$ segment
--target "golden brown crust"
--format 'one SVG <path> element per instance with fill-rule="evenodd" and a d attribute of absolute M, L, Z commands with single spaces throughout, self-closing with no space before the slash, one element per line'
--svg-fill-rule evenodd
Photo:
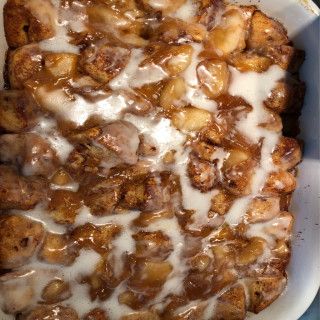
<path fill-rule="evenodd" d="M 82 248 L 91 248 L 101 253 L 105 253 L 109 250 L 109 246 L 113 238 L 117 236 L 120 232 L 120 227 L 116 225 L 108 224 L 101 226 L 96 226 L 90 223 L 87 223 L 74 229 L 71 234 L 71 239 L 77 243 Z"/>
<path fill-rule="evenodd" d="M 114 210 L 120 200 L 121 194 L 121 187 L 124 182 L 124 179 L 118 178 L 111 179 L 97 178 L 93 177 L 93 178 L 84 183 L 82 189 L 80 190 L 84 196 L 84 201 L 87 206 L 91 209 L 93 214 L 98 215 L 104 215 L 111 214 Z"/>
<path fill-rule="evenodd" d="M 280 170 L 281 171 L 271 173 L 267 179 L 265 186 L 263 189 L 263 194 L 268 195 L 277 195 L 283 193 L 290 193 L 294 191 L 296 187 L 296 181 L 295 176 L 291 173 L 286 171 Z"/>
<path fill-rule="evenodd" d="M 268 99 L 264 101 L 265 106 L 273 110 L 278 113 L 292 113 L 299 112 L 301 109 L 304 96 L 305 92 L 305 83 L 292 79 L 286 79 L 286 81 L 282 81 L 278 82 L 274 89 L 272 91 Z"/>
<path fill-rule="evenodd" d="M 203 0 L 199 1 L 199 5 L 200 3 L 199 11 L 198 16 L 199 14 L 199 22 L 204 25 L 207 29 L 207 30 L 211 30 L 217 23 L 219 21 L 220 15 L 225 9 L 225 1 L 221 0 Z"/>
<path fill-rule="evenodd" d="M 8 72 L 10 85 L 12 89 L 23 89 L 26 81 L 30 79 L 33 75 L 40 71 L 42 67 L 42 55 L 38 45 L 34 44 L 30 44 L 9 52 L 8 57 Z"/>
<path fill-rule="evenodd" d="M 34 116 L 34 106 L 35 102 L 31 101 L 33 100 L 27 96 L 25 92 L 21 91 L 11 90 L 4 90 L 0 92 L 0 129 L 4 130 L 8 132 L 12 132 L 17 133 L 23 131 L 28 128 L 33 124 Z"/>
<path fill-rule="evenodd" d="M 95 309 L 91 311 L 87 314 L 84 316 L 84 320 L 107 320 L 109 319 L 106 314 L 106 312 L 98 308 L 95 308 Z"/>
<path fill-rule="evenodd" d="M 140 312 L 131 313 L 133 314 L 121 317 L 121 320 L 158 320 L 160 319 L 158 315 L 153 312 L 149 311 L 138 311 Z"/>
<path fill-rule="evenodd" d="M 14 48 L 20 47 L 28 44 L 32 42 L 37 42 L 46 39 L 50 38 L 54 35 L 54 31 L 52 26 L 43 24 L 36 18 L 32 11 L 28 10 L 26 6 L 24 5 L 25 1 L 15 0 L 10 0 L 5 3 L 3 14 L 4 16 L 4 23 L 6 39 L 9 47 Z"/>
<path fill-rule="evenodd" d="M 47 304 L 52 304 L 60 302 L 65 300 L 71 297 L 72 295 L 71 291 L 70 290 L 69 284 L 59 279 L 55 279 L 57 280 L 53 280 L 50 282 L 43 288 L 41 296 L 42 300 Z"/>
<path fill-rule="evenodd" d="M 53 217 L 54 221 L 60 224 L 73 224 L 78 213 L 80 208 L 81 208 L 82 202 L 80 195 L 78 193 L 66 190 L 56 190 L 51 193 L 50 201 L 48 205 L 49 214 Z"/>
<path fill-rule="evenodd" d="M 279 215 L 280 207 L 280 198 L 276 197 L 257 197 L 252 200 L 247 210 L 246 214 L 246 218 L 249 223 L 257 223 L 270 220 Z"/>
<path fill-rule="evenodd" d="M 126 48 L 121 47 L 113 46 L 109 44 L 105 44 L 99 45 L 86 48 L 83 52 L 81 56 L 80 65 L 86 73 L 87 73 L 94 79 L 103 83 L 107 83 L 121 72 L 128 62 L 130 57 L 130 51 Z"/>
<path fill-rule="evenodd" d="M 272 155 L 273 161 L 279 167 L 284 170 L 288 170 L 292 169 L 301 161 L 302 155 L 300 146 L 297 140 L 292 138 L 284 137 L 282 137 Z"/>
<path fill-rule="evenodd" d="M 264 72 L 273 64 L 273 61 L 268 57 L 260 54 L 253 51 L 247 51 L 243 52 L 235 53 L 228 57 L 228 63 L 232 65 L 242 72 L 254 71 L 259 73 Z"/>
<path fill-rule="evenodd" d="M 284 45 L 288 45 L 289 41 L 286 30 L 284 28 L 280 23 L 268 17 L 263 13 L 258 10 L 254 12 L 252 17 L 250 30 L 248 39 L 247 44 L 250 49 L 257 49 L 269 47 L 274 47 Z"/>
<path fill-rule="evenodd" d="M 175 19 L 168 17 L 164 17 L 163 23 L 159 25 L 156 31 L 157 37 L 160 40 L 169 44 L 176 43 L 178 44 L 181 39 L 190 39 L 196 42 L 200 42 L 206 37 L 206 33 L 205 27 L 200 24 L 187 22 L 180 20 Z"/>
<path fill-rule="evenodd" d="M 169 256 L 173 249 L 172 243 L 169 238 L 159 231 L 155 232 L 147 232 L 141 231 L 133 235 L 133 237 L 136 243 L 136 247 L 135 256 L 140 258 L 147 257 L 152 257 L 157 259 L 164 260 Z"/>
<path fill-rule="evenodd" d="M 305 58 L 305 54 L 304 51 L 300 50 L 288 45 L 280 45 L 282 46 L 269 47 L 265 48 L 266 55 L 270 57 L 277 64 L 283 69 L 289 71 L 287 72 L 295 73 L 298 71 L 302 64 Z"/>
<path fill-rule="evenodd" d="M 71 265 L 74 261 L 78 255 L 78 248 L 77 244 L 73 242 L 68 235 L 64 235 L 51 233 L 47 233 L 42 246 L 39 252 L 38 257 L 47 263 L 52 264 Z"/>
<path fill-rule="evenodd" d="M 234 200 L 235 200 L 235 196 L 234 196 L 226 190 L 222 189 L 212 198 L 211 202 L 211 206 L 210 211 L 214 213 L 218 213 L 219 215 L 223 215 L 227 213 L 231 207 Z"/>
<path fill-rule="evenodd" d="M 279 276 L 277 277 L 262 277 L 255 280 L 251 281 L 249 286 L 250 300 L 249 310 L 255 313 L 259 313 L 260 311 L 264 309 L 268 306 L 280 295 L 284 288 L 286 284 L 287 280 L 284 276 Z"/>
<path fill-rule="evenodd" d="M 216 310 L 215 314 L 213 318 L 215 320 L 241 320 L 245 319 L 246 309 L 246 300 L 244 288 L 240 285 L 241 286 L 236 286 L 231 288 L 222 294 L 218 299 Z"/>
<path fill-rule="evenodd" d="M 57 169 L 60 163 L 55 150 L 53 150 L 49 142 L 44 139 L 40 136 L 34 133 L 28 133 L 24 134 L 5 134 L 0 137 L 0 161 L 9 164 L 17 166 L 26 176 L 35 175 L 47 176 Z"/>
<path fill-rule="evenodd" d="M 76 311 L 71 308 L 58 305 L 54 306 L 41 306 L 37 307 L 32 311 L 28 314 L 22 317 L 23 320 L 37 320 L 41 319 L 56 320 L 79 320 L 79 318 L 76 312 Z"/>
<path fill-rule="evenodd" d="M 222 170 L 223 177 L 222 182 L 223 187 L 227 189 L 231 194 L 238 195 L 248 195 L 251 191 L 251 181 L 253 174 L 253 167 L 254 161 L 249 154 L 241 150 L 232 149 L 227 159 L 224 163 Z"/>
<path fill-rule="evenodd" d="M 27 210 L 33 208 L 35 205 L 46 197 L 47 184 L 44 179 L 37 177 L 33 177 L 27 178 L 19 175 L 13 168 L 8 166 L 0 165 L 0 209 L 3 210 L 14 209 L 18 209 Z"/>
<path fill-rule="evenodd" d="M 195 157 L 191 157 L 188 166 L 188 172 L 191 182 L 195 188 L 199 189 L 202 192 L 206 192 L 212 189 L 216 185 L 217 181 L 217 174 L 215 166 L 206 161 L 204 161 Z"/>
<path fill-rule="evenodd" d="M 5 215 L 0 217 L 0 268 L 6 269 L 16 268 L 25 265 L 35 253 L 38 247 L 41 243 L 45 233 L 44 229 L 41 223 L 35 222 L 22 216 Z"/>

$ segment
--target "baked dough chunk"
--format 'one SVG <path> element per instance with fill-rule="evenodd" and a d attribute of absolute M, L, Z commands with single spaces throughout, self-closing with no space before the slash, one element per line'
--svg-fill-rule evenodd
<path fill-rule="evenodd" d="M 0 209 L 4 210 L 13 209 L 20 209 L 27 210 L 32 208 L 38 203 L 46 197 L 47 184 L 45 180 L 39 177 L 33 176 L 28 178 L 19 175 L 16 170 L 9 166 L 0 165 Z"/>
<path fill-rule="evenodd" d="M 40 20 L 39 17 L 40 6 L 34 6 L 32 1 L 29 2 L 25 0 L 10 0 L 5 4 L 3 13 L 6 39 L 9 46 L 14 48 L 23 46 L 29 43 L 36 42 L 46 39 L 51 38 L 55 33 L 53 21 L 49 19 Z M 48 7 L 48 14 L 50 14 L 51 2 L 48 0 L 43 0 L 41 4 L 42 7 Z"/>
<path fill-rule="evenodd" d="M 126 48 L 117 46 L 113 46 L 107 43 L 108 44 L 97 44 L 90 47 L 86 48 L 82 55 L 82 59 L 80 62 L 84 70 L 93 78 L 97 80 L 102 82 L 107 83 L 121 72 L 127 64 L 129 60 L 130 56 L 130 51 Z"/>
<path fill-rule="evenodd" d="M 24 134 L 5 134 L 0 137 L 0 159 L 2 162 L 12 164 L 18 166 L 23 171 L 25 175 L 41 175 L 46 176 L 55 170 L 59 165 L 59 160 L 56 154 L 55 150 L 53 150 L 49 143 L 38 135 L 33 133 L 28 133 Z"/>
<path fill-rule="evenodd" d="M 264 309 L 274 301 L 281 293 L 286 284 L 287 280 L 284 276 L 279 276 L 277 277 L 262 277 L 251 281 L 249 286 L 250 298 L 250 303 L 249 310 L 255 313 L 257 313 Z"/>
<path fill-rule="evenodd" d="M 286 30 L 284 28 L 280 23 L 270 18 L 260 11 L 255 11 L 252 17 L 251 24 L 250 32 L 248 40 L 248 44 L 249 48 L 254 48 L 256 49 L 266 47 L 273 47 L 277 46 L 286 45 L 290 42 L 289 41 Z"/>
<path fill-rule="evenodd" d="M 37 249 L 41 244 L 45 233 L 45 231 L 41 223 L 35 222 L 23 216 L 5 215 L 0 217 L 0 224 L 1 228 L 0 235 L 0 268 L 7 269 L 16 268 L 24 265 L 35 253 Z"/>
<path fill-rule="evenodd" d="M 232 288 L 228 290 L 224 293 L 218 298 L 216 313 L 213 319 L 216 320 L 230 319 L 231 320 L 239 320 L 244 319 L 245 315 L 246 301 L 244 289 L 242 286 L 238 286 Z"/>
<path fill-rule="evenodd" d="M 26 96 L 25 92 L 21 91 L 11 90 L 4 90 L 0 92 L 0 129 L 8 132 L 17 133 L 25 130 L 32 127 L 35 114 L 35 104 L 30 97 Z"/>
<path fill-rule="evenodd" d="M 38 45 L 34 44 L 30 44 L 8 52 L 8 74 L 10 85 L 12 89 L 23 89 L 24 86 L 27 80 L 31 79 L 33 75 L 34 75 L 42 69 L 42 55 Z"/>

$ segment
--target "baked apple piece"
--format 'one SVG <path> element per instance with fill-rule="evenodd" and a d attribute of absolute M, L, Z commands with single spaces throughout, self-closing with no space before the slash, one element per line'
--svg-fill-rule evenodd
<path fill-rule="evenodd" d="M 67 234 L 59 234 L 48 232 L 45 237 L 42 245 L 40 249 L 38 255 L 39 259 L 49 264 L 66 265 L 64 266 L 72 265 L 78 255 L 79 248 L 76 242 L 74 242 L 72 238 Z"/>

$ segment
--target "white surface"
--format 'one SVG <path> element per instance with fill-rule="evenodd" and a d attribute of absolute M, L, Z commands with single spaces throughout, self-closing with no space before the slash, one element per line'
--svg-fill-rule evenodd
<path fill-rule="evenodd" d="M 287 0 L 243 0 L 234 2 L 245 4 L 256 4 L 267 13 L 279 19 L 287 27 L 290 36 L 294 41 L 296 46 L 305 50 L 307 55 L 302 71 L 301 77 L 307 84 L 307 94 L 301 120 L 302 137 L 305 142 L 304 162 L 300 165 L 299 187 L 295 194 L 292 209 L 296 217 L 295 232 L 292 251 L 293 255 L 289 268 L 289 283 L 286 292 L 272 305 L 258 315 L 249 316 L 249 320 L 296 320 L 301 316 L 311 303 L 318 289 L 320 281 L 319 222 L 320 200 L 320 175 L 319 136 L 320 132 L 319 125 L 319 115 L 320 111 L 319 98 L 319 56 L 320 52 L 319 47 L 320 32 L 319 27 L 319 10 L 311 1 Z M 5 49 L 5 43 L 3 35 L 2 18 L 1 14 L 0 19 L 0 45 L 2 49 L 0 53 L 0 62 L 4 61 Z M 0 10 L 5 1 L 0 0 Z M 0 315 L 0 320 L 4 318 Z"/>

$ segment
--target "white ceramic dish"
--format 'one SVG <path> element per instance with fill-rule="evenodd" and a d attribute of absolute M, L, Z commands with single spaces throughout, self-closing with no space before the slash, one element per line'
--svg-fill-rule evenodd
<path fill-rule="evenodd" d="M 243 4 L 255 4 L 268 14 L 282 22 L 287 29 L 296 46 L 306 51 L 306 60 L 301 71 L 301 78 L 307 83 L 307 92 L 301 120 L 301 137 L 305 142 L 304 162 L 300 165 L 299 186 L 295 193 L 291 208 L 296 217 L 295 232 L 293 239 L 292 257 L 288 272 L 289 278 L 289 284 L 284 294 L 268 308 L 258 315 L 250 315 L 249 320 L 297 320 L 306 310 L 314 298 L 320 285 L 320 253 L 319 249 L 320 239 L 319 225 L 320 215 L 320 143 L 319 139 L 320 133 L 320 88 L 319 84 L 320 74 L 320 11 L 312 1 L 302 0 L 242 0 L 233 2 Z M 3 63 L 6 47 L 2 24 L 2 14 L 0 20 L 0 45 L 2 49 L 0 53 L 0 62 Z M 0 12 L 6 0 L 0 0 Z M 8 318 L 0 313 L 0 320 Z M 1 70 L 3 65 L 0 63 Z"/>

